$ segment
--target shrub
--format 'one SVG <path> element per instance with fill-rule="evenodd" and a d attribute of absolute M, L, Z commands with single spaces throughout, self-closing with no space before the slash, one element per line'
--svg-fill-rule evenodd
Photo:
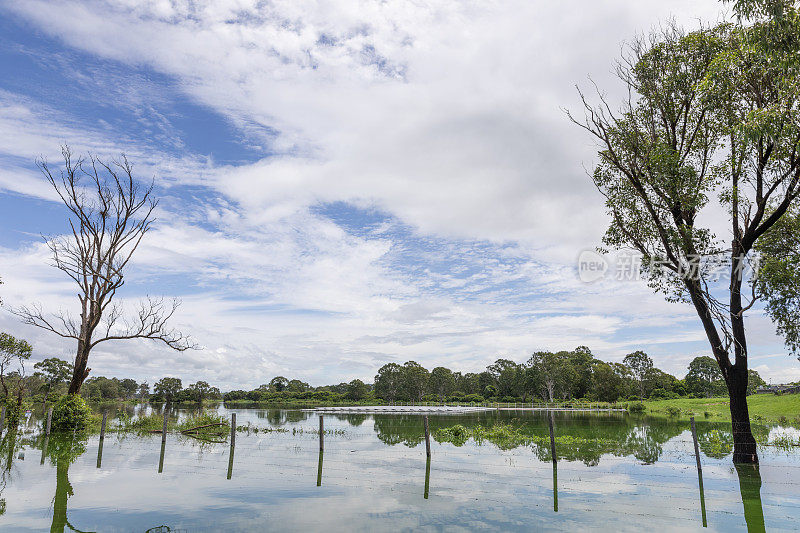
<path fill-rule="evenodd" d="M 83 398 L 76 394 L 62 396 L 54 405 L 52 419 L 52 426 L 57 430 L 70 430 L 74 429 L 81 430 L 86 428 L 90 419 L 90 410 Z"/>
<path fill-rule="evenodd" d="M 779 419 L 779 423 L 784 426 L 788 425 L 788 420 L 786 416 L 781 416 Z"/>
<path fill-rule="evenodd" d="M 704 414 L 705 418 L 710 418 L 712 415 L 713 414 L 708 411 L 705 411 Z"/>
<path fill-rule="evenodd" d="M 6 411 L 6 424 L 9 428 L 14 427 L 18 425 L 21 413 L 21 406 L 17 403 L 16 399 L 9 396 L 5 401 Z M 0 428 L 1 432 L 3 428 Z"/>
<path fill-rule="evenodd" d="M 679 415 L 680 415 L 681 411 L 679 407 L 673 406 L 668 406 L 666 409 L 667 414 L 671 417 L 675 417 Z"/>
<path fill-rule="evenodd" d="M 633 402 L 628 405 L 628 411 L 631 413 L 643 413 L 645 410 L 645 405 L 641 402 Z"/>

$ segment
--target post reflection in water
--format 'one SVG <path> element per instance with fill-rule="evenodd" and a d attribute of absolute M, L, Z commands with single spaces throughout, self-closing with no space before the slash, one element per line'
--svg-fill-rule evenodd
<path fill-rule="evenodd" d="M 758 464 L 736 464 L 735 467 L 739 478 L 740 492 L 743 505 L 746 524 L 749 532 L 765 532 L 765 523 L 760 490 L 762 483 Z"/>
<path fill-rule="evenodd" d="M 323 455 L 324 453 L 321 449 L 319 452 L 318 464 L 317 477 L 317 486 L 321 486 L 322 479 L 323 461 Z"/>
<path fill-rule="evenodd" d="M 166 444 L 165 440 L 162 440 L 161 444 L 160 455 L 158 471 L 158 473 L 162 473 L 163 471 L 164 460 L 165 454 L 165 448 Z"/>
<path fill-rule="evenodd" d="M 557 463 L 553 461 L 553 500 L 554 512 L 558 512 L 558 500 L 557 477 Z"/>
<path fill-rule="evenodd" d="M 98 449 L 98 453 L 97 457 L 96 468 L 101 468 L 102 457 L 103 447 L 103 440 L 99 441 Z"/>
<path fill-rule="evenodd" d="M 235 448 L 234 446 L 230 446 L 229 460 L 228 463 L 227 478 L 229 481 L 232 477 L 233 468 L 234 460 L 234 456 Z"/>
<path fill-rule="evenodd" d="M 430 476 L 431 458 L 428 456 L 426 460 L 426 470 L 425 474 L 424 493 L 424 499 L 428 499 L 429 495 L 429 484 Z"/>
<path fill-rule="evenodd" d="M 45 436 L 43 443 L 42 448 L 40 463 L 42 465 L 44 464 L 49 444 L 49 436 Z"/>
<path fill-rule="evenodd" d="M 698 470 L 699 491 L 700 495 L 701 514 L 703 527 L 707 527 L 707 521 L 706 508 L 704 494 L 703 477 L 702 470 Z"/>

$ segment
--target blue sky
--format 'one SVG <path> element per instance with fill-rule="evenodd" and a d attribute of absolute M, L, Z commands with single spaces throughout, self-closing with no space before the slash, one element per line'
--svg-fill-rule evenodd
<path fill-rule="evenodd" d="M 579 252 L 597 245 L 606 222 L 601 201 L 584 172 L 594 160 L 591 142 L 565 119 L 561 108 L 576 108 L 574 85 L 591 76 L 618 97 L 610 71 L 622 40 L 672 16 L 689 24 L 719 17 L 717 2 L 572 2 L 574 10 L 544 2 L 319 2 L 13 1 L 0 0 L 0 253 L 1 295 L 8 306 L 40 301 L 47 309 L 75 308 L 74 290 L 49 263 L 40 237 L 65 231 L 65 214 L 34 166 L 37 156 L 57 163 L 60 143 L 107 158 L 127 154 L 141 179 L 155 179 L 160 205 L 157 224 L 137 255 L 122 296 L 129 305 L 146 294 L 178 296 L 184 301 L 174 324 L 194 337 L 203 350 L 178 354 L 150 342 L 103 345 L 92 358 L 93 373 L 155 380 L 166 375 L 213 381 L 223 388 L 254 387 L 280 374 L 319 384 L 372 377 L 381 363 L 410 360 L 477 372 L 500 356 L 524 362 L 532 351 L 588 345 L 601 359 L 619 360 L 632 350 L 645 349 L 663 369 L 681 376 L 690 358 L 708 351 L 692 309 L 667 303 L 638 282 L 580 283 L 574 266 Z M 800 378 L 800 370 L 762 316 L 750 317 L 753 366 L 774 381 Z M 71 357 L 73 346 L 23 325 L 2 310 L 0 328 L 34 341 L 36 357 Z"/>

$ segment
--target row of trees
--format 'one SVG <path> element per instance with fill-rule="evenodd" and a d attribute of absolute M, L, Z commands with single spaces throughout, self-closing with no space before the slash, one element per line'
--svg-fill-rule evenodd
<path fill-rule="evenodd" d="M 651 358 L 645 352 L 637 351 L 627 355 L 622 363 L 602 361 L 594 357 L 588 347 L 582 346 L 570 351 L 536 352 L 524 364 L 500 358 L 480 373 L 463 373 L 443 367 L 437 367 L 430 371 L 413 361 L 403 364 L 390 363 L 381 367 L 375 379 L 374 396 L 390 401 L 420 401 L 428 399 L 444 400 L 448 398 L 485 399 L 491 398 L 506 401 L 527 401 L 534 399 L 549 401 L 576 398 L 612 402 L 624 398 L 669 398 L 689 395 L 698 396 L 710 396 L 724 392 L 724 382 L 716 362 L 708 356 L 697 357 L 690 364 L 686 378 L 679 379 L 655 367 Z M 751 369 L 750 393 L 765 382 Z"/>
<path fill-rule="evenodd" d="M 725 394 L 725 384 L 716 362 L 709 356 L 700 356 L 691 361 L 686 377 L 680 379 L 655 367 L 651 358 L 641 350 L 628 354 L 621 363 L 603 361 L 595 357 L 587 347 L 581 346 L 572 351 L 536 352 L 524 364 L 500 358 L 480 373 L 465 373 L 440 366 L 429 370 L 413 360 L 404 364 L 388 363 L 380 368 L 372 385 L 357 379 L 347 383 L 314 387 L 304 382 L 279 376 L 251 391 L 235 390 L 224 394 L 225 401 L 315 400 L 320 401 L 358 401 L 376 399 L 388 402 L 405 401 L 482 401 L 486 400 L 515 401 L 578 399 L 613 402 L 622 399 L 665 399 L 685 396 L 707 397 Z M 757 388 L 765 384 L 757 372 L 750 370 L 749 392 L 754 393 Z"/>
<path fill-rule="evenodd" d="M 685 377 L 680 379 L 655 367 L 652 358 L 642 351 L 631 352 L 620 362 L 605 362 L 595 357 L 589 348 L 581 346 L 571 351 L 535 351 L 524 364 L 500 358 L 480 373 L 464 373 L 440 366 L 429 370 L 413 360 L 404 364 L 388 363 L 379 369 L 372 385 L 358 379 L 333 385 L 314 387 L 303 381 L 279 376 L 253 390 L 234 390 L 222 395 L 219 389 L 204 381 L 197 381 L 184 388 L 182 380 L 174 377 L 165 377 L 156 382 L 151 392 L 148 382 L 137 383 L 134 379 L 99 376 L 86 379 L 80 394 L 89 400 L 121 400 L 138 399 L 156 402 L 200 402 L 211 399 L 262 401 L 297 399 L 325 401 L 360 401 L 374 398 L 386 401 L 481 401 L 485 400 L 516 401 L 575 399 L 613 402 L 621 399 L 674 398 L 683 396 L 706 397 L 723 395 L 726 389 L 723 377 L 715 360 L 707 355 L 692 359 Z M 33 365 L 34 373 L 27 373 L 25 364 L 31 356 L 32 346 L 5 333 L 0 333 L 0 392 L 8 403 L 20 406 L 27 395 L 39 400 L 58 397 L 67 393 L 73 369 L 69 362 L 56 358 L 48 358 Z M 750 370 L 748 390 L 751 394 L 765 383 L 755 370 Z"/>

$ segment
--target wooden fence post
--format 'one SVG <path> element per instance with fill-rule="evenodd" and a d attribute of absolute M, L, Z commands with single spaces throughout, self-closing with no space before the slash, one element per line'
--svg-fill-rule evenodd
<path fill-rule="evenodd" d="M 49 441 L 49 436 L 46 436 L 42 447 L 42 452 L 40 462 L 40 464 L 44 464 L 48 449 Z"/>
<path fill-rule="evenodd" d="M 104 439 L 104 435 L 106 427 L 107 419 L 107 412 L 103 412 L 103 416 L 102 418 L 100 434 L 99 439 L 101 443 Z"/>
<path fill-rule="evenodd" d="M 699 447 L 696 433 L 695 420 L 693 415 L 690 418 L 691 431 L 693 439 L 697 469 L 700 473 L 702 470 L 699 452 Z"/>
<path fill-rule="evenodd" d="M 232 477 L 233 466 L 234 462 L 235 448 L 236 424 L 236 414 L 232 412 L 231 417 L 231 437 L 229 456 L 229 460 L 227 474 L 227 478 L 229 481 Z"/>
<path fill-rule="evenodd" d="M 159 462 L 158 473 L 162 473 L 163 469 L 165 453 L 166 440 L 168 419 L 168 409 L 165 403 L 164 409 L 161 446 L 160 457 Z"/>
<path fill-rule="evenodd" d="M 699 448 L 696 431 L 694 415 L 690 419 L 691 429 L 695 453 L 698 476 L 699 488 L 700 494 L 701 514 L 703 527 L 707 527 L 707 520 L 704 493 L 702 470 Z"/>
<path fill-rule="evenodd" d="M 426 454 L 429 459 L 431 455 L 430 436 L 428 416 L 426 414 L 423 418 L 424 422 L 424 426 L 426 446 Z"/>
<path fill-rule="evenodd" d="M 53 408 L 51 407 L 48 411 L 46 425 L 46 436 L 49 436 L 51 431 L 51 425 Z"/>
<path fill-rule="evenodd" d="M 319 415 L 319 451 L 322 452 L 324 451 L 324 430 L 323 415 Z"/>
<path fill-rule="evenodd" d="M 167 435 L 168 417 L 168 411 L 166 407 L 165 405 L 164 410 L 162 429 L 162 444 L 165 444 Z"/>
<path fill-rule="evenodd" d="M 553 422 L 553 416 L 551 411 L 548 417 L 549 429 L 551 448 L 552 461 L 555 463 L 557 462 L 557 458 L 556 451 L 554 435 Z"/>

